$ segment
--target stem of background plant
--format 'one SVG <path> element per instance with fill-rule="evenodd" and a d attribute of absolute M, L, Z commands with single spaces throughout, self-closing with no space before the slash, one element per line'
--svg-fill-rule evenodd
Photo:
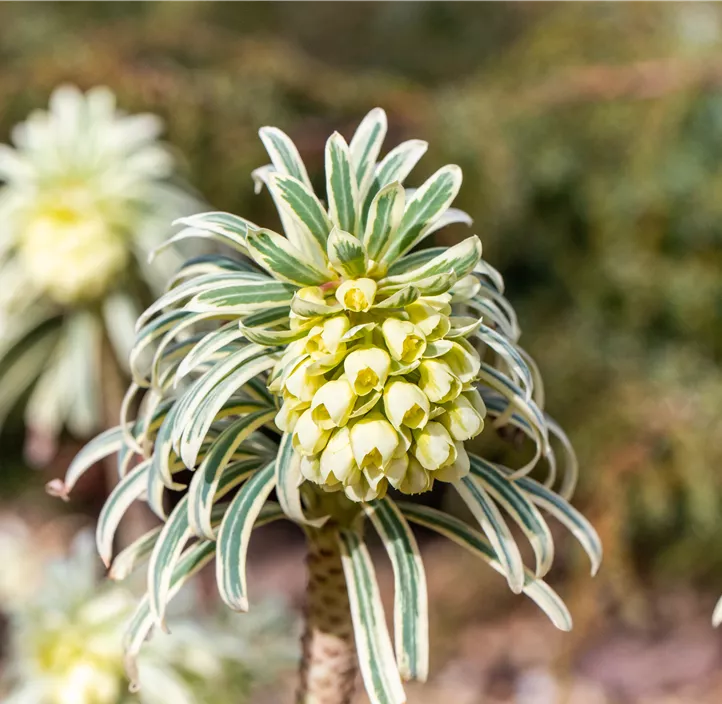
<path fill-rule="evenodd" d="M 305 628 L 302 640 L 302 656 L 297 704 L 350 704 L 353 695 L 357 666 L 357 661 L 351 617 L 336 528 L 332 525 L 307 529 L 308 541 L 308 581 L 305 610 Z"/>

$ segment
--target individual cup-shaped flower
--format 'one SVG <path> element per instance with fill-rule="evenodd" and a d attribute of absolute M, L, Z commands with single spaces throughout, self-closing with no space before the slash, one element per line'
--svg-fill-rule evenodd
<path fill-rule="evenodd" d="M 405 478 L 409 464 L 410 458 L 407 451 L 397 452 L 384 470 L 384 474 L 390 484 L 395 488 L 399 488 Z M 400 442 L 400 447 L 403 445 Z"/>
<path fill-rule="evenodd" d="M 399 443 L 399 439 L 397 433 L 389 421 L 380 413 L 371 413 L 355 423 L 350 430 L 351 445 L 354 457 L 361 470 L 368 468 L 382 469 L 391 461 Z"/>
<path fill-rule="evenodd" d="M 274 420 L 277 427 L 284 432 L 292 432 L 300 416 L 308 407 L 308 403 L 301 402 L 286 394 L 285 399 L 280 409 L 276 415 Z"/>
<path fill-rule="evenodd" d="M 440 358 L 448 364 L 454 374 L 465 384 L 471 382 L 477 378 L 480 368 L 480 359 L 478 354 L 474 348 L 465 340 L 462 339 L 458 341 L 453 341 L 451 349 Z"/>
<path fill-rule="evenodd" d="M 349 330 L 350 324 L 349 319 L 344 315 L 338 315 L 326 319 L 322 325 L 316 326 L 310 330 L 306 339 L 305 349 L 311 356 L 315 360 L 321 359 L 329 355 L 335 355 L 342 345 L 345 350 L 345 343 L 342 342 L 341 337 Z"/>
<path fill-rule="evenodd" d="M 424 334 L 428 342 L 444 337 L 450 331 L 450 323 L 448 314 L 442 310 L 448 307 L 450 313 L 450 307 L 446 304 L 437 305 L 435 301 L 432 302 L 427 299 L 421 298 L 406 307 L 405 312 L 409 315 L 409 320 L 419 328 Z"/>
<path fill-rule="evenodd" d="M 420 381 L 419 386 L 431 402 L 440 404 L 447 403 L 457 398 L 463 388 L 460 380 L 453 372 L 447 363 L 438 359 L 425 359 L 419 364 Z"/>
<path fill-rule="evenodd" d="M 397 488 L 403 493 L 408 494 L 418 494 L 431 490 L 433 483 L 433 474 L 426 469 L 412 456 L 409 460 L 407 468 L 403 479 L 399 484 Z"/>
<path fill-rule="evenodd" d="M 415 442 L 412 452 L 421 465 L 426 469 L 433 471 L 452 464 L 457 459 L 457 449 L 450 434 L 442 424 L 431 420 L 422 430 L 414 431 L 413 435 Z"/>
<path fill-rule="evenodd" d="M 326 380 L 321 374 L 310 374 L 310 368 L 313 363 L 310 359 L 305 359 L 297 365 L 285 380 L 285 390 L 295 398 L 302 402 L 311 402 L 315 394 L 324 384 Z"/>
<path fill-rule="evenodd" d="M 478 435 L 483 429 L 484 421 L 482 416 L 466 394 L 460 394 L 454 401 L 444 405 L 445 412 L 439 419 L 455 441 L 466 441 Z M 468 392 L 469 397 L 472 393 L 478 395 L 478 391 Z"/>
<path fill-rule="evenodd" d="M 392 379 L 385 386 L 383 395 L 384 409 L 387 417 L 397 429 L 403 426 L 413 429 L 422 428 L 428 421 L 430 406 L 428 398 L 417 385 L 403 380 Z"/>
<path fill-rule="evenodd" d="M 324 481 L 320 471 L 320 459 L 318 455 L 309 456 L 305 455 L 301 455 L 299 461 L 300 471 L 303 477 L 308 480 L 317 484 L 322 484 Z"/>
<path fill-rule="evenodd" d="M 302 413 L 297 422 L 294 429 L 293 441 L 293 447 L 299 454 L 309 456 L 314 455 L 324 449 L 331 434 L 331 430 L 324 430 L 313 422 L 311 409 L 307 409 Z"/>
<path fill-rule="evenodd" d="M 421 357 L 426 347 L 426 341 L 422 331 L 410 321 L 405 321 L 394 318 L 387 318 L 382 325 L 382 332 L 387 348 L 394 359 L 405 364 L 411 364 Z"/>
<path fill-rule="evenodd" d="M 369 310 L 374 303 L 377 287 L 377 283 L 373 279 L 367 278 L 345 280 L 338 288 L 336 292 L 336 299 L 345 309 L 354 312 L 364 312 Z"/>
<path fill-rule="evenodd" d="M 469 474 L 470 470 L 470 463 L 467 451 L 462 442 L 455 443 L 457 453 L 455 461 L 453 463 L 432 472 L 433 478 L 445 482 L 454 482 L 458 481 Z"/>
<path fill-rule="evenodd" d="M 352 351 L 344 360 L 344 370 L 347 378 L 358 396 L 363 396 L 373 391 L 379 391 L 383 389 L 389 374 L 391 362 L 389 355 L 382 349 L 375 347 L 364 347 Z"/>
<path fill-rule="evenodd" d="M 379 476 L 378 480 L 369 481 L 369 469 L 362 471 L 356 468 L 355 472 L 344 487 L 344 492 L 349 499 L 356 502 L 365 502 L 384 497 L 388 488 L 388 482 L 385 477 Z"/>
<path fill-rule="evenodd" d="M 346 425 L 355 403 L 357 397 L 348 379 L 342 377 L 336 380 L 326 382 L 315 394 L 311 404 L 312 418 L 319 427 L 326 430 Z"/>
<path fill-rule="evenodd" d="M 344 484 L 357 479 L 358 467 L 352 449 L 349 428 L 345 426 L 333 432 L 320 458 L 320 474 L 323 482 L 333 484 L 340 482 Z"/>

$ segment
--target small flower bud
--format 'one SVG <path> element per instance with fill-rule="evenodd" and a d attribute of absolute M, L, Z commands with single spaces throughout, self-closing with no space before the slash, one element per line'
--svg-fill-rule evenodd
<path fill-rule="evenodd" d="M 364 312 L 369 310 L 373 304 L 377 288 L 377 284 L 373 279 L 365 278 L 344 281 L 338 288 L 336 292 L 336 298 L 341 305 L 347 310 L 354 312 Z"/>
<path fill-rule="evenodd" d="M 470 468 L 470 464 L 468 455 L 462 443 L 455 443 L 457 453 L 456 460 L 451 464 L 441 468 L 431 473 L 433 478 L 445 482 L 456 482 L 469 474 Z"/>
<path fill-rule="evenodd" d="M 431 421 L 421 430 L 413 432 L 416 443 L 412 451 L 421 465 L 428 470 L 436 470 L 451 464 L 456 460 L 457 451 L 450 435 L 444 426 L 437 422 Z"/>
<path fill-rule="evenodd" d="M 321 451 L 326 445 L 331 433 L 331 430 L 324 430 L 320 428 L 313 422 L 311 409 L 307 409 L 301 415 L 296 423 L 292 442 L 295 450 L 300 454 L 309 456 L 314 455 Z"/>
<path fill-rule="evenodd" d="M 344 483 L 348 482 L 358 470 L 351 447 L 349 429 L 343 426 L 333 433 L 321 455 L 320 462 L 320 473 L 324 481 L 333 483 L 336 481 Z"/>
<path fill-rule="evenodd" d="M 483 428 L 484 421 L 465 394 L 461 394 L 452 402 L 444 406 L 446 412 L 439 419 L 449 432 L 455 441 L 465 441 L 474 437 L 480 433 Z"/>
<path fill-rule="evenodd" d="M 390 368 L 391 361 L 388 354 L 384 350 L 374 347 L 353 350 L 344 361 L 344 369 L 347 377 L 357 395 L 362 396 L 374 390 L 380 390 L 384 387 Z"/>
<path fill-rule="evenodd" d="M 465 340 L 462 339 L 458 341 L 452 341 L 452 349 L 440 358 L 448 364 L 453 373 L 464 383 L 469 383 L 477 378 L 480 368 L 480 359 L 478 354 L 474 348 Z"/>
<path fill-rule="evenodd" d="M 429 400 L 417 385 L 401 380 L 393 380 L 385 385 L 383 400 L 386 415 L 395 427 L 399 428 L 403 425 L 413 429 L 422 427 L 427 423 L 430 407 Z"/>
<path fill-rule="evenodd" d="M 361 470 L 369 467 L 381 469 L 389 463 L 398 445 L 398 436 L 392 425 L 379 413 L 372 413 L 354 424 L 350 430 L 350 438 L 354 457 Z"/>
<path fill-rule="evenodd" d="M 418 494 L 430 490 L 433 484 L 433 479 L 430 473 L 414 458 L 410 459 L 403 481 L 399 484 L 398 489 L 405 494 Z"/>
<path fill-rule="evenodd" d="M 386 344 L 393 358 L 406 364 L 410 364 L 420 358 L 425 349 L 426 344 L 423 332 L 411 322 L 388 317 L 382 324 L 382 333 Z"/>
<path fill-rule="evenodd" d="M 446 403 L 456 398 L 462 390 L 461 382 L 444 361 L 433 359 L 427 359 L 422 361 L 419 367 L 420 379 L 419 386 L 432 403 Z"/>
<path fill-rule="evenodd" d="M 309 368 L 313 362 L 309 359 L 305 359 L 297 365 L 285 381 L 285 390 L 301 401 L 306 402 L 310 402 L 318 389 L 326 382 L 324 378 L 321 374 L 313 375 L 309 373 Z"/>
<path fill-rule="evenodd" d="M 354 407 L 356 395 L 348 380 L 343 377 L 333 381 L 326 382 L 316 393 L 311 404 L 312 417 L 315 423 L 323 429 L 330 429 L 345 425 Z"/>

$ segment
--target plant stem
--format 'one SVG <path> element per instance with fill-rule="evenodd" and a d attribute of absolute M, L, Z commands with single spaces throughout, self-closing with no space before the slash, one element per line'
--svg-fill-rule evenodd
<path fill-rule="evenodd" d="M 302 660 L 300 670 L 300 684 L 296 704 L 350 704 L 353 695 L 357 664 L 352 624 L 336 529 L 332 525 L 318 529 L 308 529 L 308 581 L 305 611 L 305 630 L 302 640 Z"/>

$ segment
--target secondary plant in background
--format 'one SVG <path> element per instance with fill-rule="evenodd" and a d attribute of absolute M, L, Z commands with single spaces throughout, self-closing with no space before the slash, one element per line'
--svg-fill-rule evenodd
<path fill-rule="evenodd" d="M 159 118 L 148 114 L 128 116 L 117 110 L 113 93 L 105 87 L 93 88 L 85 94 L 67 85 L 54 90 L 48 111 L 36 111 L 12 131 L 13 146 L 0 146 L 0 221 L 0 274 L 3 284 L 0 294 L 0 425 L 29 387 L 34 386 L 26 408 L 26 419 L 38 460 L 46 459 L 63 424 L 81 438 L 102 429 L 109 412 L 103 403 L 100 380 L 126 365 L 135 319 L 165 278 L 164 271 L 147 266 L 148 254 L 166 234 L 169 220 L 192 211 L 195 201 L 170 181 L 174 166 L 170 151 L 157 140 L 162 126 Z"/>
<path fill-rule="evenodd" d="M 505 576 L 512 590 L 534 599 L 560 629 L 569 629 L 572 621 L 562 601 L 541 579 L 553 564 L 554 544 L 541 507 L 565 524 L 588 552 L 596 571 L 602 552 L 595 531 L 568 502 L 576 484 L 577 462 L 563 431 L 543 413 L 543 390 L 536 366 L 517 344 L 519 329 L 498 273 L 481 258 L 481 244 L 475 235 L 451 248 L 413 249 L 443 225 L 469 221 L 467 214 L 450 207 L 462 183 L 457 166 L 444 166 L 415 191 L 401 185 L 428 147 L 419 139 L 402 143 L 378 162 L 387 116 L 376 108 L 362 122 L 349 144 L 336 132 L 325 145 L 326 205 L 316 196 L 294 143 L 276 127 L 260 130 L 272 163 L 253 173 L 257 184 L 268 188 L 278 209 L 286 237 L 229 213 L 208 213 L 181 219 L 184 227 L 171 241 L 197 236 L 217 239 L 242 257 L 217 256 L 182 267 L 165 293 L 140 318 L 132 356 L 133 381 L 125 406 L 142 395 L 139 417 L 101 435 L 78 454 L 64 481 L 49 488 L 64 497 L 93 462 L 117 451 L 120 482 L 107 502 L 98 524 L 98 546 L 104 560 L 111 564 L 113 535 L 128 505 L 143 499 L 166 524 L 160 533 L 151 532 L 123 553 L 123 560 L 149 557 L 147 596 L 138 608 L 126 640 L 129 664 L 153 626 L 164 623 L 167 603 L 193 574 L 215 555 L 220 597 L 235 611 L 249 609 L 244 567 L 252 527 L 287 516 L 306 531 L 309 575 L 299 702 L 350 702 L 357 662 L 372 702 L 405 702 L 402 680 L 426 679 L 428 668 L 428 607 L 423 567 L 409 522 L 424 525 L 479 555 Z M 464 443 L 478 435 L 486 424 L 511 427 L 530 439 L 530 461 L 512 470 L 469 453 Z M 393 566 L 395 650 L 391 643 L 364 534 L 370 526 L 379 534 Z M 467 505 L 482 531 L 449 514 L 411 502 L 408 496 L 429 491 L 436 484 L 448 484 Z M 527 570 L 507 521 L 517 523 L 533 547 L 535 566 Z M 527 476 L 540 464 L 547 470 L 539 482 Z"/>
<path fill-rule="evenodd" d="M 140 693 L 130 695 L 123 669 L 122 631 L 134 608 L 135 601 L 130 591 L 118 585 L 98 580 L 98 561 L 91 535 L 82 531 L 75 539 L 68 557 L 43 564 L 45 576 L 34 588 L 26 589 L 23 600 L 15 600 L 9 612 L 9 658 L 0 681 L 0 695 L 6 704 L 147 704 L 200 704 L 206 702 L 237 704 L 245 700 L 252 685 L 269 679 L 292 662 L 293 647 L 288 637 L 288 620 L 275 603 L 266 602 L 255 616 L 247 620 L 236 617 L 190 619 L 189 614 L 197 601 L 186 599 L 171 636 L 159 634 L 142 653 L 139 670 Z M 25 560 L 32 562 L 39 546 L 28 540 L 17 540 L 17 557 L 5 570 L 22 572 Z M 13 537 L 8 533 L 3 539 L 10 541 Z"/>

